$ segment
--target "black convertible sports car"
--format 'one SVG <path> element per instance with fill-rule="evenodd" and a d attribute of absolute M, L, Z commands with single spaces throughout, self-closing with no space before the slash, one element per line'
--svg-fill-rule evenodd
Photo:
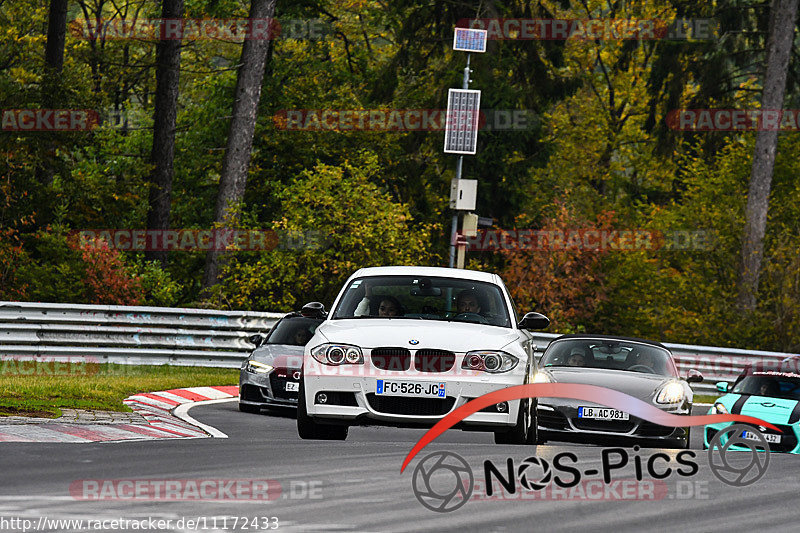
<path fill-rule="evenodd" d="M 595 335 L 564 335 L 552 341 L 541 358 L 535 381 L 588 384 L 606 387 L 626 393 L 672 414 L 690 415 L 694 395 L 689 383 L 702 381 L 702 376 L 693 369 L 685 379 L 680 378 L 671 352 L 659 343 L 640 339 Z M 555 398 L 539 398 L 537 412 L 539 437 L 548 440 L 578 440 L 586 442 L 598 442 L 610 440 L 645 441 L 667 447 L 688 447 L 689 429 L 660 426 L 634 417 L 625 412 L 584 401 Z"/>
<path fill-rule="evenodd" d="M 258 413 L 262 407 L 289 407 L 296 408 L 297 403 L 304 347 L 313 335 L 317 327 L 327 316 L 323 305 L 315 301 L 304 306 L 301 311 L 287 314 L 272 327 L 266 336 L 254 335 L 248 339 L 257 347 L 243 363 L 240 370 L 239 391 L 239 410 L 245 412 Z"/>

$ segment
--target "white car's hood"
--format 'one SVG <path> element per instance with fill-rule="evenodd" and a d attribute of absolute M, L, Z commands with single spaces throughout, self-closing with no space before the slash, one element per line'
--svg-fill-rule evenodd
<path fill-rule="evenodd" d="M 370 318 L 366 319 L 347 319 L 327 320 L 317 328 L 315 337 L 320 334 L 329 342 L 352 344 L 364 348 L 387 347 L 405 347 L 411 349 L 433 348 L 450 350 L 457 353 L 483 349 L 501 349 L 518 338 L 518 332 L 514 329 L 470 323 L 426 320 Z M 314 338 L 311 344 L 318 339 Z M 418 343 L 412 344 L 415 339 Z"/>

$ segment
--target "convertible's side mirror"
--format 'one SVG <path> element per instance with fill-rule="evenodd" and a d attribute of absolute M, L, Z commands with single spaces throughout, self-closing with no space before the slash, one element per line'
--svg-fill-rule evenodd
<path fill-rule="evenodd" d="M 701 383 L 704 379 L 701 373 L 698 370 L 690 369 L 685 380 L 689 383 Z"/>
<path fill-rule="evenodd" d="M 254 344 L 256 348 L 257 348 L 262 345 L 265 339 L 261 334 L 255 334 L 248 337 L 248 341 L 253 344 Z"/>
<path fill-rule="evenodd" d="M 536 330 L 546 329 L 550 324 L 550 320 L 545 315 L 535 312 L 529 312 L 524 315 L 518 325 L 519 329 Z"/>
<path fill-rule="evenodd" d="M 728 392 L 729 387 L 729 383 L 725 381 L 721 381 L 716 383 L 716 387 L 717 391 L 725 393 L 726 392 Z"/>

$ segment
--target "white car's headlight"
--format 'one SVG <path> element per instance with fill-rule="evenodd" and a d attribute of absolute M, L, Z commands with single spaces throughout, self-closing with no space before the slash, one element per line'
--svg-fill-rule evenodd
<path fill-rule="evenodd" d="M 533 383 L 551 383 L 555 381 L 552 376 L 547 373 L 543 371 L 539 371 L 534 375 Z"/>
<path fill-rule="evenodd" d="M 246 362 L 245 371 L 252 373 L 265 374 L 270 372 L 275 368 L 270 365 L 253 360 L 249 360 Z"/>
<path fill-rule="evenodd" d="M 657 395 L 656 402 L 662 404 L 667 404 L 678 403 L 682 401 L 684 397 L 684 388 L 679 382 L 670 382 L 663 386 Z"/>
<path fill-rule="evenodd" d="M 482 371 L 490 373 L 500 373 L 509 371 L 516 367 L 519 360 L 514 356 L 508 353 L 497 350 L 479 350 L 466 353 L 462 365 L 463 369 Z"/>
<path fill-rule="evenodd" d="M 360 347 L 354 345 L 326 343 L 315 347 L 311 350 L 311 354 L 314 359 L 323 364 L 336 366 L 346 364 L 364 364 L 364 359 Z"/>
<path fill-rule="evenodd" d="M 722 403 L 716 402 L 713 406 L 712 410 L 714 414 L 729 414 L 728 410 Z"/>

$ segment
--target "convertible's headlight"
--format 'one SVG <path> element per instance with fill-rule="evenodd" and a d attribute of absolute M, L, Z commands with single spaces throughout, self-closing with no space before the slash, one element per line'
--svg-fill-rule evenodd
<path fill-rule="evenodd" d="M 492 373 L 500 373 L 509 371 L 516 367 L 518 363 L 518 359 L 514 356 L 506 352 L 494 350 L 480 350 L 469 352 L 466 354 L 462 364 L 462 369 L 481 371 Z"/>
<path fill-rule="evenodd" d="M 265 374 L 270 372 L 275 368 L 270 365 L 253 360 L 248 360 L 244 369 L 248 372 L 253 373 Z"/>
<path fill-rule="evenodd" d="M 551 383 L 555 381 L 552 376 L 545 372 L 540 371 L 535 374 L 534 378 L 533 383 Z"/>
<path fill-rule="evenodd" d="M 728 410 L 722 403 L 716 402 L 713 406 L 712 410 L 714 414 L 729 414 Z"/>
<path fill-rule="evenodd" d="M 311 354 L 314 359 L 323 364 L 336 366 L 344 364 L 364 364 L 364 359 L 361 349 L 357 346 L 345 344 L 337 344 L 327 343 L 315 347 L 311 350 Z"/>
<path fill-rule="evenodd" d="M 682 385 L 677 382 L 671 382 L 663 386 L 656 398 L 656 403 L 669 404 L 681 402 L 684 397 L 684 390 Z"/>

